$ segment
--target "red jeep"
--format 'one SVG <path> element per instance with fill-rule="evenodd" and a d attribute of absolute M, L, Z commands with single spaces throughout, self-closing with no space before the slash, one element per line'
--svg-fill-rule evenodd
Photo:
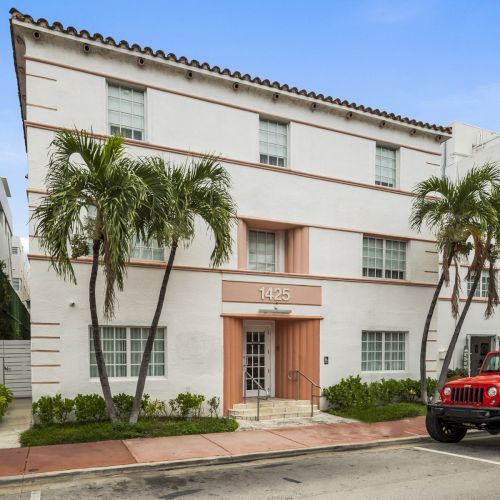
<path fill-rule="evenodd" d="M 429 435 L 437 441 L 451 443 L 460 441 L 465 435 L 468 429 L 473 428 L 485 430 L 492 434 L 500 434 L 500 351 L 488 353 L 477 376 L 464 378 L 446 383 L 441 392 L 441 400 L 436 404 L 429 404 L 426 419 L 426 425 Z"/>

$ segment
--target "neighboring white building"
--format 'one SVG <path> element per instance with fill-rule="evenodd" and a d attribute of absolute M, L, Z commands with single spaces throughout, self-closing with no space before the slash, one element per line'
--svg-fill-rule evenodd
<path fill-rule="evenodd" d="M 11 258 L 12 262 L 12 280 L 11 282 L 14 289 L 25 306 L 29 309 L 30 305 L 29 282 L 29 266 L 26 254 L 23 247 L 21 239 L 17 236 L 13 236 L 12 239 Z"/>
<path fill-rule="evenodd" d="M 156 346 L 155 361 L 145 391 L 165 400 L 187 390 L 223 398 L 225 411 L 243 398 L 244 372 L 248 369 L 275 397 L 295 397 L 295 387 L 288 374 L 297 369 L 324 387 L 350 375 L 361 374 L 365 379 L 418 377 L 421 332 L 440 269 L 434 238 L 424 229 L 421 235 L 410 231 L 408 223 L 415 183 L 442 172 L 442 143 L 451 136 L 451 128 L 437 126 L 226 70 L 134 45 L 39 20 L 12 11 L 13 44 L 29 164 L 28 206 L 35 207 L 46 192 L 44 184 L 49 144 L 58 130 L 75 127 L 106 136 L 121 131 L 133 155 L 160 154 L 172 162 L 205 152 L 218 152 L 232 179 L 239 220 L 232 257 L 222 269 L 211 269 L 208 262 L 213 243 L 201 225 L 191 248 L 179 252 L 160 323 L 163 329 Z M 90 349 L 88 296 L 89 258 L 81 258 L 74 264 L 78 287 L 57 278 L 30 227 L 30 274 L 32 329 L 33 397 L 60 392 L 65 395 L 101 391 Z M 151 321 L 165 264 L 163 250 L 144 248 L 130 264 L 124 293 L 118 293 L 119 306 L 115 320 L 103 327 L 104 345 L 113 392 L 133 393 L 146 329 Z M 309 385 L 301 384 L 300 397 L 309 398 Z M 435 374 L 439 364 L 429 357 L 430 375 Z M 251 395 L 255 387 L 248 381 L 246 388 Z M 443 314 L 448 322 L 450 312 L 440 307 Z"/>
<path fill-rule="evenodd" d="M 12 265 L 11 250 L 13 221 L 8 199 L 12 196 L 10 190 L 7 179 L 4 177 L 0 177 L 0 260 L 5 264 L 4 271 L 10 280 L 12 277 Z"/>
<path fill-rule="evenodd" d="M 488 320 L 484 320 L 488 282 L 488 273 L 484 272 L 476 292 L 475 297 L 466 317 L 454 355 L 454 366 L 469 369 L 471 374 L 475 374 L 478 370 L 487 351 L 500 348 L 500 310 Z M 500 163 L 500 134 L 495 132 L 459 122 L 452 122 L 453 136 L 443 146 L 444 155 L 443 172 L 453 180 L 463 176 L 473 165 L 478 167 L 488 163 Z M 450 300 L 453 280 L 452 280 L 449 288 L 444 288 L 439 300 L 435 321 L 429 337 L 431 341 L 428 347 L 429 366 L 435 365 L 440 369 L 448 345 L 455 326 L 455 321 L 451 315 L 451 304 Z M 465 262 L 461 267 L 462 293 L 461 304 L 465 302 L 469 288 L 469 284 L 466 278 L 468 267 Z"/>

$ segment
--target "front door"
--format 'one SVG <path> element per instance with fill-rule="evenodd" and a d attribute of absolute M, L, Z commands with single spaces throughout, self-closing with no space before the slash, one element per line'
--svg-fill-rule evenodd
<path fill-rule="evenodd" d="M 273 365 L 273 335 L 274 329 L 271 323 L 256 323 L 244 323 L 244 362 L 243 370 L 244 394 L 248 397 L 257 396 L 259 387 L 261 396 L 269 395 L 273 397 L 272 363 Z"/>
<path fill-rule="evenodd" d="M 493 347 L 494 336 L 479 336 L 471 335 L 470 340 L 470 375 L 473 376 L 477 375 L 487 353 L 495 348 Z"/>

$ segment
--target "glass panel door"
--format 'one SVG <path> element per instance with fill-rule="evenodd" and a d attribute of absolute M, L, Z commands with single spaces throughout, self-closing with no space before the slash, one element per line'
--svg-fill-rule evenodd
<path fill-rule="evenodd" d="M 245 339 L 244 350 L 245 355 L 244 372 L 244 382 L 247 396 L 257 396 L 259 386 L 268 391 L 270 387 L 269 346 L 269 341 L 270 333 L 268 328 L 251 327 L 244 330 Z M 260 394 L 264 397 L 265 393 L 261 390 Z"/>

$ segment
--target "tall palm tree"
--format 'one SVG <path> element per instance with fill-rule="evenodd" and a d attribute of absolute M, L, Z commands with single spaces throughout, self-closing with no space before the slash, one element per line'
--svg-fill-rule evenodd
<path fill-rule="evenodd" d="M 36 233 L 40 238 L 41 247 L 50 257 L 52 266 L 58 275 L 76 284 L 76 278 L 72 264 L 72 259 L 88 254 L 89 239 L 91 243 L 92 263 L 89 284 L 89 300 L 92 336 L 98 373 L 109 418 L 113 421 L 117 421 L 117 413 L 112 397 L 105 360 L 102 350 L 96 295 L 96 287 L 99 265 L 103 265 L 105 278 L 104 317 L 109 320 L 114 314 L 116 288 L 122 290 L 130 248 L 129 243 L 134 232 L 137 207 L 148 197 L 145 182 L 135 170 L 136 165 L 126 154 L 122 138 L 117 136 L 101 141 L 88 132 L 75 130 L 58 132 L 52 143 L 46 183 L 48 193 L 34 212 L 32 217 L 36 224 Z"/>
<path fill-rule="evenodd" d="M 232 238 L 231 234 L 236 214 L 236 207 L 230 193 L 230 176 L 216 157 L 206 156 L 180 166 L 166 166 L 161 158 L 153 158 L 148 162 L 162 171 L 165 190 L 170 189 L 169 196 L 161 199 L 164 204 L 153 212 L 150 205 L 146 205 L 145 210 L 141 212 L 143 216 L 138 222 L 138 236 L 157 240 L 160 245 L 168 247 L 170 251 L 148 337 L 141 362 L 134 401 L 130 417 L 130 424 L 137 422 L 158 324 L 163 307 L 167 288 L 179 244 L 188 246 L 195 235 L 195 219 L 199 218 L 204 221 L 213 235 L 215 242 L 210 258 L 212 266 L 217 266 L 227 260 L 230 255 L 232 246 Z"/>
<path fill-rule="evenodd" d="M 415 198 L 410 219 L 411 228 L 420 231 L 424 223 L 436 236 L 438 248 L 443 257 L 443 268 L 431 301 L 424 326 L 421 343 L 420 362 L 420 385 L 422 402 L 427 403 L 427 390 L 426 355 L 429 329 L 439 295 L 444 284 L 448 286 L 450 279 L 450 266 L 454 265 L 455 273 L 452 295 L 452 315 L 457 318 L 459 310 L 460 285 L 459 262 L 468 256 L 472 248 L 471 238 L 479 252 L 474 259 L 471 269 L 475 269 L 479 264 L 482 247 L 482 226 L 486 220 L 491 220 L 491 207 L 487 201 L 493 185 L 500 181 L 500 175 L 495 165 L 487 164 L 480 168 L 471 168 L 463 178 L 454 182 L 448 178 L 433 176 L 419 183 L 414 190 Z"/>

